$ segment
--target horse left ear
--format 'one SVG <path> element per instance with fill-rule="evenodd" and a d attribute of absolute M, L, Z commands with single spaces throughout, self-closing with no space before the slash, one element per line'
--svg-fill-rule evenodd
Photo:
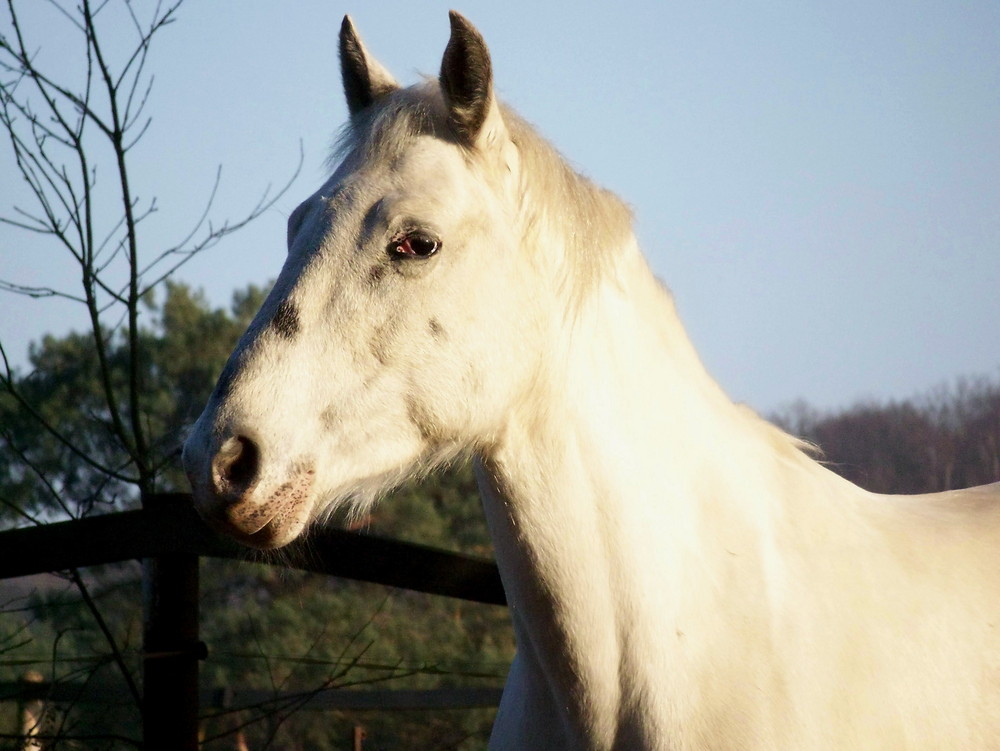
<path fill-rule="evenodd" d="M 484 39 L 468 20 L 455 11 L 450 11 L 451 35 L 443 57 L 439 79 L 448 109 L 450 123 L 461 141 L 468 146 L 476 146 L 484 136 L 499 135 L 495 131 L 503 129 L 499 108 L 494 95 L 491 59 Z"/>
<path fill-rule="evenodd" d="M 345 16 L 342 23 L 339 41 L 339 49 L 343 84 L 350 114 L 354 115 L 398 88 L 396 81 L 380 63 L 370 56 L 357 33 L 349 16 Z"/>

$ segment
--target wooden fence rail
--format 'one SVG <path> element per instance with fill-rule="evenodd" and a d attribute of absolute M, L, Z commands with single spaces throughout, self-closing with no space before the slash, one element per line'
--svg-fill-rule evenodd
<path fill-rule="evenodd" d="M 163 494 L 144 498 L 142 509 L 0 532 L 0 579 L 133 560 L 143 561 L 144 595 L 144 632 L 142 714 L 145 751 L 196 751 L 199 706 L 198 663 L 208 652 L 198 638 L 198 558 L 215 557 L 281 566 L 489 604 L 506 605 L 505 597 L 496 564 L 490 560 L 416 544 L 334 529 L 319 529 L 283 549 L 280 556 L 270 556 L 244 547 L 211 531 L 195 513 L 189 494 Z M 308 702 L 367 701 L 383 708 L 418 701 L 444 701 L 444 693 L 433 698 L 381 692 L 317 692 Z M 497 701 L 499 689 L 466 689 L 447 701 L 469 701 L 474 695 L 488 707 Z M 263 701 L 263 696 L 228 693 L 230 701 Z M 481 696 L 467 691 L 486 691 Z"/>
<path fill-rule="evenodd" d="M 280 556 L 271 556 L 245 547 L 210 530 L 195 512 L 187 494 L 165 494 L 146 498 L 144 509 L 0 532 L 0 579 L 116 562 L 183 555 L 223 558 L 275 565 L 483 603 L 501 605 L 507 604 L 496 566 L 491 560 L 406 542 L 336 529 L 318 529 L 283 549 Z"/>

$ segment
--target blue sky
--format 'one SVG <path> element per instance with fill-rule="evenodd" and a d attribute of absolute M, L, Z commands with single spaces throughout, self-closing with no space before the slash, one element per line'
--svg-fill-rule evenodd
<path fill-rule="evenodd" d="M 1000 362 L 1000 5 L 994 1 L 751 2 L 469 3 L 455 6 L 480 28 L 492 49 L 497 90 L 581 171 L 622 196 L 634 208 L 637 233 L 657 275 L 672 289 L 687 327 L 709 369 L 733 397 L 766 412 L 801 398 L 824 409 L 847 405 L 859 399 L 907 397 L 961 376 L 998 375 Z M 335 50 L 341 16 L 349 11 L 371 51 L 404 83 L 437 70 L 448 35 L 447 2 L 296 2 L 188 3 L 153 48 L 152 126 L 132 157 L 136 190 L 145 200 L 155 195 L 160 212 L 144 225 L 142 241 L 151 252 L 179 240 L 204 204 L 219 164 L 223 171 L 215 218 L 237 217 L 250 208 L 266 185 L 284 183 L 304 149 L 305 165 L 290 194 L 255 224 L 187 266 L 180 275 L 222 305 L 236 288 L 275 277 L 283 259 L 285 217 L 323 180 L 329 143 L 346 116 Z M 85 326 L 82 314 L 69 305 L 0 295 L 0 338 L 21 363 L 30 339 Z M 0 225 L 0 278 L 28 284 L 54 280 L 72 288 L 73 270 L 57 250 Z M 43 3 L 31 2 L 24 18 L 56 70 L 73 71 L 72 36 L 52 21 Z M 0 212 L 25 204 L 4 143 L 0 147 Z"/>

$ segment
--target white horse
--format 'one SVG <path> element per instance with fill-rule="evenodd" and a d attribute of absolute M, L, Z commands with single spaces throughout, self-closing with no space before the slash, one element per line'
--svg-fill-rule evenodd
<path fill-rule="evenodd" d="M 184 459 L 200 512 L 245 544 L 280 547 L 336 506 L 362 509 L 394 484 L 465 451 L 472 452 L 518 644 L 490 744 L 495 749 L 1000 749 L 1000 485 L 915 497 L 882 497 L 857 488 L 811 460 L 798 443 L 728 399 L 706 373 L 682 329 L 670 298 L 643 262 L 623 203 L 573 172 L 533 130 L 495 100 L 488 47 L 471 24 L 455 13 L 439 79 L 404 89 L 368 54 L 347 18 L 340 35 L 342 74 L 351 116 L 333 176 L 289 217 L 287 259 L 271 294 L 235 351 L 185 447 Z"/>

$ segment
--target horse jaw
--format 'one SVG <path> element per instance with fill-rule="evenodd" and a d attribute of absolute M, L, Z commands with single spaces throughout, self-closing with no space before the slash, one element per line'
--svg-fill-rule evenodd
<path fill-rule="evenodd" d="M 415 431 L 397 431 L 390 440 L 375 442 L 369 440 L 378 428 L 344 424 L 336 435 L 307 446 L 296 446 L 303 435 L 316 435 L 305 421 L 271 420 L 257 415 L 252 429 L 249 420 L 232 419 L 233 405 L 224 402 L 209 404 L 184 445 L 183 458 L 196 510 L 212 527 L 246 545 L 260 549 L 279 548 L 293 541 L 318 517 L 327 516 L 346 508 L 348 516 L 362 517 L 383 493 L 413 475 L 414 469 L 452 457 L 454 450 L 429 451 Z M 317 421 L 334 419 L 329 415 L 320 414 Z M 232 402 L 245 401 L 238 393 Z"/>

